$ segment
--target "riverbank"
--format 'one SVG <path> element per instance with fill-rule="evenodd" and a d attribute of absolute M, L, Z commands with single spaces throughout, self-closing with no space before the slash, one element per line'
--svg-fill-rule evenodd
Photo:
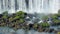
<path fill-rule="evenodd" d="M 32 29 L 38 31 L 38 32 L 57 32 L 57 30 L 54 29 L 53 28 L 51 29 L 51 28 L 49 28 L 50 26 L 57 26 L 60 25 L 60 21 L 59 20 L 60 20 L 60 14 L 53 14 L 52 16 L 50 16 L 51 18 L 48 17 L 50 15 L 46 16 L 43 17 L 42 21 L 40 21 L 40 22 L 38 21 L 37 20 L 39 20 L 37 19 L 35 21 L 31 17 L 35 15 L 29 15 L 29 18 L 26 18 L 27 17 L 27 13 L 24 12 L 23 11 L 20 11 L 12 14 L 8 14 L 8 12 L 7 11 L 1 14 L 0 14 L 0 27 L 5 27 L 6 26 L 6 27 L 13 28 L 15 31 L 19 29 L 30 30 Z M 34 18 L 36 18 L 35 16 Z M 29 20 L 31 20 L 30 22 Z M 34 21 L 33 23 L 32 21 Z M 38 23 L 39 22 L 39 23 Z"/>

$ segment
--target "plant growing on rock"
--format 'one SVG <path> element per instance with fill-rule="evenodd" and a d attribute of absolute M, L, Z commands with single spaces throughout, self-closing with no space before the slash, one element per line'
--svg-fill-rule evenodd
<path fill-rule="evenodd" d="M 50 24 L 46 22 L 42 23 L 40 23 L 40 26 L 44 27 L 43 28 L 51 26 L 50 25 Z"/>

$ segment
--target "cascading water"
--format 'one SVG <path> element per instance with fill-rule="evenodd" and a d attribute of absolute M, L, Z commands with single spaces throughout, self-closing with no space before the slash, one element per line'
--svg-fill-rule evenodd
<path fill-rule="evenodd" d="M 30 13 L 35 13 L 33 12 L 42 13 L 57 13 L 58 9 L 60 9 L 60 3 L 59 5 L 60 1 L 60 0 L 0 0 L 0 13 L 5 12 L 3 11 L 8 11 L 10 13 L 14 13 L 21 10 L 22 11 Z"/>

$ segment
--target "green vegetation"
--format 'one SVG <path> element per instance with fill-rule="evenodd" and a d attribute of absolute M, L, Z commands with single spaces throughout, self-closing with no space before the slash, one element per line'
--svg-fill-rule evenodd
<path fill-rule="evenodd" d="M 58 10 L 58 14 L 54 14 L 51 18 L 54 20 L 52 20 L 54 24 L 54 25 L 58 25 L 59 24 L 60 26 L 60 10 Z"/>
<path fill-rule="evenodd" d="M 24 18 L 24 12 L 20 11 L 16 13 L 16 16 L 19 16 L 20 18 Z"/>
<path fill-rule="evenodd" d="M 3 12 L 1 15 L 4 15 L 0 17 L 3 17 L 1 18 L 0 19 L 0 26 L 6 26 L 14 29 L 15 30 L 23 28 L 24 29 L 28 29 L 26 30 L 30 29 L 30 26 L 26 24 L 28 23 L 26 23 L 24 18 L 25 18 L 27 14 L 25 12 L 21 11 L 15 13 L 15 14 L 10 15 L 9 16 L 8 11 Z M 42 18 L 43 21 L 44 19 L 43 23 L 37 24 L 39 23 L 34 23 L 32 26 L 33 29 L 38 30 L 39 30 L 43 29 L 41 30 L 45 29 L 45 28 L 50 26 L 50 25 L 47 21 L 49 17 L 48 16 L 48 15 L 44 16 Z M 60 18 L 59 20 L 60 15 L 60 11 L 59 9 L 58 14 L 53 14 L 52 16 L 50 15 L 52 19 L 52 21 L 54 25 L 58 25 L 59 24 L 60 26 L 59 22 L 60 24 Z"/>
<path fill-rule="evenodd" d="M 24 20 L 22 19 L 18 20 L 22 23 L 24 23 Z"/>
<path fill-rule="evenodd" d="M 48 23 L 41 23 L 39 24 L 43 27 L 49 27 L 51 25 Z"/>
<path fill-rule="evenodd" d="M 20 11 L 16 13 L 14 14 L 16 15 L 11 14 L 13 15 L 9 15 L 8 12 L 8 11 L 3 12 L 1 15 L 4 15 L 0 17 L 2 17 L 0 21 L 0 23 L 1 21 L 0 26 L 6 26 L 11 27 L 15 29 L 21 28 L 19 27 L 23 25 L 19 25 L 22 24 L 26 21 L 24 20 L 25 14 L 25 12 L 21 11 Z"/>
<path fill-rule="evenodd" d="M 48 16 L 43 16 L 42 18 L 43 20 L 47 20 L 48 18 Z"/>
<path fill-rule="evenodd" d="M 5 19 L 8 18 L 8 11 L 6 11 L 4 12 L 3 13 L 2 19 L 3 18 Z"/>
<path fill-rule="evenodd" d="M 36 30 L 38 26 L 38 24 L 36 22 L 33 26 L 34 29 Z"/>

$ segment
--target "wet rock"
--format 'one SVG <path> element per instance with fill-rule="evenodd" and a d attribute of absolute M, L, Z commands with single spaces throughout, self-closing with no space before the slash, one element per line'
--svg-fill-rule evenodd
<path fill-rule="evenodd" d="M 54 31 L 54 29 L 50 29 L 49 31 L 50 33 Z"/>

